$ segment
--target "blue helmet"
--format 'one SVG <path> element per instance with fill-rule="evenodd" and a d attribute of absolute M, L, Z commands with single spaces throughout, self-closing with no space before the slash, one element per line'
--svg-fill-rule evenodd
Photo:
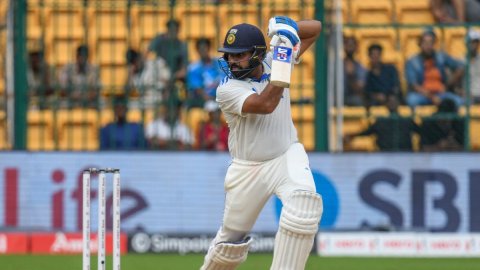
<path fill-rule="evenodd" d="M 242 23 L 232 27 L 228 30 L 224 40 L 223 46 L 217 50 L 224 53 L 223 59 L 219 61 L 226 61 L 227 65 L 221 63 L 220 65 L 225 73 L 231 78 L 242 79 L 248 76 L 262 61 L 266 52 L 266 42 L 263 34 L 259 28 L 250 24 Z M 235 54 L 242 53 L 245 52 L 252 52 L 252 56 L 249 60 L 249 67 L 234 71 L 230 70 L 230 63 L 228 61 L 228 54 L 230 53 Z"/>

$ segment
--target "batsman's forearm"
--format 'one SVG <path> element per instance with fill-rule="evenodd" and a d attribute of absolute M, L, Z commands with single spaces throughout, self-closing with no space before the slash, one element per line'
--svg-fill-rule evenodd
<path fill-rule="evenodd" d="M 299 37 L 302 41 L 302 44 L 304 39 L 316 39 L 320 34 L 322 27 L 322 25 L 320 21 L 314 20 L 303 20 L 297 22 L 298 28 L 299 28 L 298 33 Z"/>
<path fill-rule="evenodd" d="M 268 84 L 263 91 L 259 94 L 253 94 L 248 97 L 244 103 L 242 108 L 242 112 L 244 113 L 265 114 L 269 114 L 273 112 L 279 103 L 280 99 L 281 99 L 283 94 L 284 88 L 280 87 L 270 84 Z"/>
<path fill-rule="evenodd" d="M 262 102 L 264 108 L 266 113 L 272 113 L 275 109 L 279 103 L 283 95 L 284 88 L 270 84 L 268 84 L 264 90 L 260 95 Z"/>

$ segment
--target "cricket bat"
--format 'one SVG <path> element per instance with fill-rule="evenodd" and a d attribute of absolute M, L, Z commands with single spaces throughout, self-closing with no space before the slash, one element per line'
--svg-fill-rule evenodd
<path fill-rule="evenodd" d="M 292 59 L 293 49 L 289 47 L 281 46 L 275 46 L 273 51 L 273 55 L 271 73 L 270 83 L 276 86 L 287 88 L 290 86 L 291 75 L 292 69 Z"/>

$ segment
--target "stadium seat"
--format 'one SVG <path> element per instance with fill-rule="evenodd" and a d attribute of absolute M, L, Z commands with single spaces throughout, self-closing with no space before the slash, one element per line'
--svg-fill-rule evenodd
<path fill-rule="evenodd" d="M 215 7 L 208 5 L 180 5 L 180 4 L 176 6 L 175 12 L 176 16 L 180 21 L 180 30 L 179 37 L 184 40 L 193 38 L 196 39 L 201 37 L 205 37 L 214 39 L 217 35 L 216 28 L 217 30 L 216 24 L 217 26 L 216 18 L 218 18 Z"/>
<path fill-rule="evenodd" d="M 480 150 L 480 135 L 479 137 L 480 131 L 480 105 L 475 105 L 470 108 L 471 117 L 470 124 L 470 144 L 473 150 Z"/>
<path fill-rule="evenodd" d="M 123 87 L 127 80 L 127 65 L 101 65 L 100 68 L 100 79 L 103 86 L 102 91 L 103 95 L 108 96 L 114 95 L 123 94 L 124 90 Z"/>
<path fill-rule="evenodd" d="M 312 102 L 315 98 L 315 86 L 312 82 L 312 84 L 307 84 L 300 82 L 301 83 L 296 83 L 292 81 L 290 88 L 290 95 L 291 101 L 308 100 L 312 100 Z"/>
<path fill-rule="evenodd" d="M 292 118 L 294 122 L 301 121 L 313 122 L 315 118 L 315 109 L 313 104 L 292 104 L 291 107 L 291 112 Z"/>
<path fill-rule="evenodd" d="M 5 112 L 4 111 L 0 111 L 0 150 L 5 150 L 10 148 L 7 139 L 7 128 Z"/>
<path fill-rule="evenodd" d="M 58 68 L 60 68 L 64 65 L 71 62 L 75 62 L 75 56 L 77 47 L 83 43 L 81 38 L 64 38 L 58 39 L 53 37 L 47 46 L 46 45 L 45 55 L 47 62 L 53 65 Z"/>
<path fill-rule="evenodd" d="M 73 109 L 71 110 L 61 110 L 57 111 L 57 122 L 56 128 L 58 139 L 58 146 L 59 150 L 71 150 L 90 151 L 98 149 L 98 133 L 100 120 L 97 110 L 89 109 Z"/>
<path fill-rule="evenodd" d="M 89 35 L 97 39 L 102 40 L 106 39 L 109 40 L 126 40 L 127 36 L 130 32 L 129 25 L 129 21 L 130 19 L 124 7 L 118 8 L 99 8 L 95 7 L 89 9 L 90 16 L 89 29 Z"/>
<path fill-rule="evenodd" d="M 304 19 L 309 19 L 314 18 L 314 9 L 313 4 L 304 3 L 304 5 L 300 5 L 302 4 L 299 2 L 287 5 L 286 3 L 274 5 L 270 4 L 265 6 L 264 24 L 265 28 L 268 26 L 268 21 L 271 17 L 279 15 L 287 16 L 291 18 L 296 21 Z"/>
<path fill-rule="evenodd" d="M 395 5 L 395 15 L 397 23 L 410 24 L 432 24 L 435 22 L 432 14 L 430 8 L 429 0 L 400 0 L 398 1 L 393 1 Z"/>
<path fill-rule="evenodd" d="M 315 123 L 312 121 L 300 121 L 294 123 L 297 130 L 297 134 L 300 141 L 304 146 L 307 151 L 311 151 L 315 150 Z"/>
<path fill-rule="evenodd" d="M 27 39 L 30 40 L 38 40 L 41 38 L 44 24 L 42 19 L 40 18 L 43 18 L 41 14 L 42 10 L 38 8 L 28 8 L 27 11 L 26 29 L 27 33 Z M 0 16 L 2 16 L 1 14 L 0 12 Z"/>
<path fill-rule="evenodd" d="M 364 0 L 358 1 L 351 1 L 350 6 L 351 9 L 352 23 L 371 24 L 383 24 L 392 23 L 393 14 L 392 9 L 392 0 Z"/>
<path fill-rule="evenodd" d="M 128 47 L 126 40 L 98 40 L 96 43 L 96 58 L 92 57 L 93 60 L 102 66 L 107 65 L 122 65 L 126 66 L 126 54 Z"/>
<path fill-rule="evenodd" d="M 450 55 L 454 57 L 462 60 L 465 58 L 467 50 L 466 45 L 466 36 L 467 30 L 463 27 L 448 27 L 444 29 L 444 51 Z"/>
<path fill-rule="evenodd" d="M 153 121 L 155 116 L 154 113 L 155 109 L 148 109 L 143 111 L 139 109 L 129 109 L 128 112 L 127 117 L 128 121 L 139 123 L 143 123 L 145 124 L 149 123 Z"/>
<path fill-rule="evenodd" d="M 419 106 L 415 107 L 415 115 L 418 117 L 426 117 L 431 115 L 437 111 L 437 107 L 434 105 L 421 105 L 423 106 Z"/>
<path fill-rule="evenodd" d="M 397 38 L 396 32 L 393 28 L 385 27 L 380 28 L 362 29 L 355 30 L 354 35 L 358 42 L 358 60 L 365 66 L 369 66 L 368 47 L 373 44 L 376 43 L 383 47 L 383 62 L 398 64 L 399 58 L 396 48 L 396 44 Z"/>
<path fill-rule="evenodd" d="M 423 32 L 423 28 L 407 28 L 403 29 L 399 30 L 400 45 L 401 51 L 406 62 L 406 60 L 413 55 L 418 53 L 420 49 L 418 44 L 419 38 Z M 439 28 L 433 28 L 437 38 L 436 48 L 439 49 L 442 38 L 442 34 Z"/>
<path fill-rule="evenodd" d="M 27 149 L 29 150 L 36 151 L 41 150 L 46 151 L 50 151 L 55 149 L 54 122 L 54 118 L 53 111 L 49 110 L 45 110 L 39 111 L 35 110 L 31 110 L 27 112 Z"/>
<path fill-rule="evenodd" d="M 262 17 L 261 11 L 254 6 L 249 6 L 237 4 L 229 4 L 220 6 L 218 13 L 219 13 L 219 22 L 220 20 L 219 29 L 219 39 L 221 43 L 229 28 L 235 25 L 242 23 L 248 23 L 256 25 L 260 25 Z"/>
<path fill-rule="evenodd" d="M 6 84 L 4 77 L 5 76 L 0 76 L 0 95 L 3 96 L 5 92 L 6 87 L 5 83 Z M 0 67 L 0 72 L 1 72 L 3 73 L 0 73 L 1 74 L 5 74 L 2 71 L 3 71 Z"/>
<path fill-rule="evenodd" d="M 170 17 L 170 13 L 168 5 L 162 6 L 154 6 L 156 7 L 134 5 L 131 10 L 132 18 L 132 30 L 133 40 L 140 42 L 141 47 L 140 47 L 142 51 L 146 51 L 147 47 L 150 42 L 157 34 L 167 32 L 166 24 Z"/>
<path fill-rule="evenodd" d="M 187 125 L 190 128 L 194 135 L 196 135 L 199 127 L 200 122 L 206 120 L 208 115 L 203 108 L 192 108 L 187 111 L 182 111 L 182 119 L 181 121 Z"/>
<path fill-rule="evenodd" d="M 85 26 L 83 18 L 85 14 L 85 9 L 74 8 L 56 7 L 58 8 L 47 9 L 46 18 L 46 23 L 45 27 L 47 39 L 78 39 L 84 37 L 85 30 Z"/>

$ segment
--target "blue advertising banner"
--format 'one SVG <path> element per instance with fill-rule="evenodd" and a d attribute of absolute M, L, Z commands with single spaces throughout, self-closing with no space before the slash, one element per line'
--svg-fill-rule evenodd
<path fill-rule="evenodd" d="M 137 152 L 49 153 L 3 152 L 0 156 L 0 227 L 16 230 L 81 231 L 81 186 L 82 170 L 91 167 L 109 167 L 120 168 L 122 185 L 122 230 L 126 232 L 141 231 L 151 233 L 185 234 L 200 233 L 214 234 L 221 224 L 224 198 L 223 179 L 230 162 L 230 156 L 226 153 L 184 152 Z M 310 161 L 318 191 L 324 198 L 324 212 L 321 223 L 321 230 L 348 230 L 396 228 L 402 230 L 445 232 L 480 232 L 480 155 L 471 153 L 445 154 L 334 154 L 309 153 Z M 265 206 L 253 230 L 263 233 L 275 233 L 282 204 L 273 197 Z M 96 191 L 97 177 L 92 177 L 92 212 L 96 213 Z M 112 192 L 111 176 L 108 176 L 107 199 L 111 200 Z M 107 226 L 111 227 L 111 207 L 107 211 Z M 92 230 L 96 229 L 96 215 L 92 215 Z"/>

